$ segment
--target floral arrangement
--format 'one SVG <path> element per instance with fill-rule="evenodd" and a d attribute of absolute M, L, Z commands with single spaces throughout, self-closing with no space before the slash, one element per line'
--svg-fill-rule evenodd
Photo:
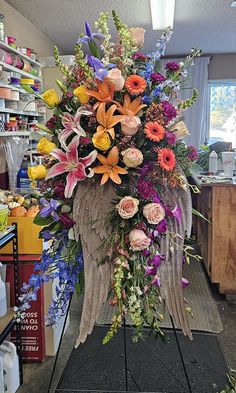
<path fill-rule="evenodd" d="M 56 47 L 54 60 L 64 76 L 62 81 L 56 81 L 62 93 L 60 98 L 53 88 L 38 96 L 55 112 L 43 129 L 51 135 L 51 141 L 44 137 L 39 143 L 39 151 L 47 155 L 47 173 L 43 196 L 40 200 L 41 209 L 34 222 L 43 226 L 40 236 L 46 241 L 50 241 L 48 249 L 44 251 L 41 262 L 35 265 L 35 273 L 23 287 L 21 299 L 21 311 L 26 310 L 41 284 L 46 281 L 57 278 L 57 298 L 53 301 L 48 314 L 47 322 L 52 325 L 65 313 L 70 296 L 79 286 L 85 270 L 85 301 L 78 344 L 89 334 L 109 292 L 110 305 L 115 306 L 112 324 L 103 342 L 108 342 L 122 323 L 123 317 L 128 312 L 136 330 L 135 340 L 140 336 L 144 325 L 149 326 L 159 334 L 163 334 L 159 326 L 163 318 L 162 305 L 165 297 L 170 312 L 186 334 L 190 334 L 184 313 L 189 307 L 184 302 L 182 287 L 188 286 L 188 280 L 181 277 L 183 256 L 188 262 L 192 248 L 184 244 L 185 231 L 190 232 L 191 224 L 191 199 L 186 175 L 197 157 L 195 148 L 186 146 L 182 139 L 189 133 L 183 121 L 183 112 L 196 101 L 198 95 L 196 89 L 186 102 L 177 97 L 187 77 L 187 67 L 200 52 L 194 49 L 183 63 L 168 61 L 163 71 L 159 62 L 172 33 L 170 29 L 164 30 L 152 53 L 144 54 L 140 50 L 144 42 L 144 28 L 128 28 L 113 10 L 112 15 L 117 31 L 117 41 L 112 43 L 108 25 L 109 13 L 101 13 L 95 25 L 97 32 L 93 34 L 87 21 L 76 46 L 74 63 L 68 67 L 62 64 Z M 109 228 L 104 237 L 99 237 L 105 228 Z M 90 233 L 94 235 L 93 240 L 89 242 Z M 101 242 L 94 248 L 97 239 Z M 101 217 L 101 209 L 106 213 Z M 94 295 L 93 302 L 88 302 Z M 88 205 L 83 205 L 85 199 Z"/>

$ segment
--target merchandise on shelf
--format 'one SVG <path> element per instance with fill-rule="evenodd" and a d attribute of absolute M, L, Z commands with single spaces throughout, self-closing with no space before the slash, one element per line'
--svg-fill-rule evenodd
<path fill-rule="evenodd" d="M 3 360 L 3 376 L 5 388 L 5 392 L 6 391 L 10 393 L 15 393 L 19 387 L 20 386 L 19 371 L 19 362 L 17 354 L 15 345 L 11 342 L 7 341 L 4 341 L 2 345 L 0 347 L 0 355 Z"/>

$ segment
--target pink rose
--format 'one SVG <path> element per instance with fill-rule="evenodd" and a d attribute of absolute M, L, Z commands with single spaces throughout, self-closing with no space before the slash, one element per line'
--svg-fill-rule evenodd
<path fill-rule="evenodd" d="M 141 121 L 139 117 L 131 115 L 132 116 L 126 116 L 124 120 L 122 120 L 121 125 L 121 130 L 124 135 L 132 136 L 136 134 L 141 124 Z"/>
<path fill-rule="evenodd" d="M 147 219 L 148 223 L 153 224 L 157 224 L 163 220 L 165 216 L 165 211 L 162 206 L 158 203 L 150 203 L 146 205 L 145 205 L 143 209 L 143 214 L 146 219 Z"/>
<path fill-rule="evenodd" d="M 134 42 L 136 46 L 141 47 L 143 46 L 144 42 L 144 35 L 146 30 L 142 28 L 138 27 L 134 28 L 130 28 L 129 30 L 132 36 Z"/>
<path fill-rule="evenodd" d="M 132 168 L 133 168 L 137 167 L 142 164 L 143 160 L 143 156 L 142 152 L 138 149 L 134 148 L 129 148 L 121 152 L 123 159 L 123 160 L 126 166 Z"/>
<path fill-rule="evenodd" d="M 131 231 L 129 235 L 129 239 L 131 248 L 133 251 L 140 251 L 145 249 L 149 247 L 151 242 L 151 239 L 147 237 L 145 233 L 141 230 L 135 229 Z"/>
<path fill-rule="evenodd" d="M 115 86 L 115 91 L 120 91 L 124 87 L 124 83 L 125 81 L 122 75 L 121 76 L 121 72 L 118 68 L 114 68 L 108 71 L 108 78 Z"/>
<path fill-rule="evenodd" d="M 127 197 L 122 198 L 119 203 L 116 207 L 118 210 L 119 215 L 124 219 L 128 219 L 133 217 L 138 211 L 138 207 L 139 203 L 138 199 L 130 197 L 131 196 L 125 196 Z"/>

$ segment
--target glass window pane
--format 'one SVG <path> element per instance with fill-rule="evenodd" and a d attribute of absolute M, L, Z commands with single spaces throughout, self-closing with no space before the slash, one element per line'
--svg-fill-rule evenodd
<path fill-rule="evenodd" d="M 215 142 L 220 141 L 232 142 L 233 147 L 236 147 L 236 83 L 228 84 L 216 84 L 210 84 L 210 139 L 209 143 L 211 144 Z"/>

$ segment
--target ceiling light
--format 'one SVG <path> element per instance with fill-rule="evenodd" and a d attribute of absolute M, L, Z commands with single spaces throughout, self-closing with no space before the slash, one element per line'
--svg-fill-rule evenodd
<path fill-rule="evenodd" d="M 236 7 L 236 1 L 232 1 L 231 6 L 232 7 Z"/>
<path fill-rule="evenodd" d="M 172 28 L 173 27 L 174 15 L 175 4 L 175 0 L 150 0 L 152 23 L 153 30 L 161 30 L 169 26 Z"/>

